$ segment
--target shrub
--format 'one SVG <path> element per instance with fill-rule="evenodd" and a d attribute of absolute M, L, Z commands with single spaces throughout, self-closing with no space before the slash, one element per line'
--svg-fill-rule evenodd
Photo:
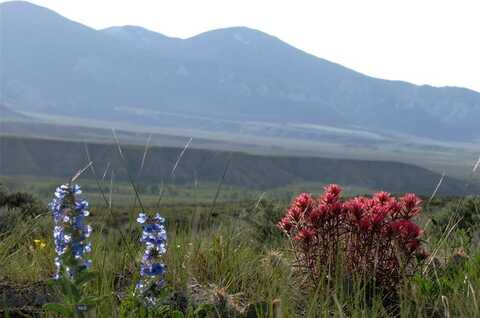
<path fill-rule="evenodd" d="M 439 232 L 444 232 L 451 223 L 456 224 L 456 228 L 459 229 L 464 230 L 470 234 L 472 234 L 479 229 L 480 219 L 480 199 L 477 197 L 468 197 L 455 201 L 451 202 L 432 219 L 433 223 L 438 228 Z"/>
<path fill-rule="evenodd" d="M 34 198 L 31 194 L 22 192 L 17 192 L 9 193 L 5 186 L 0 185 L 0 208 L 4 207 L 10 209 L 19 209 L 23 216 L 35 217 L 40 214 L 45 212 L 43 205 Z"/>
<path fill-rule="evenodd" d="M 410 220 L 421 212 L 420 201 L 415 194 L 407 194 L 398 200 L 386 192 L 380 192 L 371 197 L 356 197 L 346 201 L 341 199 L 342 189 L 336 185 L 329 185 L 318 199 L 307 193 L 302 193 L 295 199 L 278 225 L 291 241 L 296 261 L 296 265 L 316 288 L 326 274 L 337 271 L 341 259 L 344 265 L 343 269 L 352 277 L 359 277 L 370 281 L 387 292 L 396 289 L 404 277 L 414 273 L 421 259 L 425 256 L 420 239 L 422 230 Z"/>
<path fill-rule="evenodd" d="M 283 208 L 263 199 L 256 203 L 255 206 L 244 209 L 240 215 L 233 215 L 246 222 L 247 222 L 251 229 L 250 237 L 254 238 L 256 242 L 257 242 L 263 246 L 268 245 L 272 245 L 279 241 L 282 237 L 275 225 L 276 222 L 283 212 Z"/>

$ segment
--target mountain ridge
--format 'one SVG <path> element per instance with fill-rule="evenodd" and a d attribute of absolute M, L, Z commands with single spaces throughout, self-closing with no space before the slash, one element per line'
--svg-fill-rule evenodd
<path fill-rule="evenodd" d="M 1 104 L 0 105 L 0 120 L 4 120 L 21 119 L 27 119 L 28 117 L 24 115 L 14 111 L 9 108 L 8 107 Z"/>
<path fill-rule="evenodd" d="M 341 128 L 363 128 L 376 131 L 391 132 L 438 139 L 469 141 L 480 136 L 480 130 L 474 118 L 480 118 L 480 93 L 465 88 L 420 86 L 401 81 L 384 80 L 368 76 L 303 51 L 263 32 L 245 27 L 234 27 L 204 32 L 186 39 L 173 38 L 136 26 L 114 27 L 96 30 L 67 19 L 53 11 L 24 2 L 13 1 L 0 4 L 4 21 L 6 90 L 4 100 L 22 111 L 51 113 L 88 119 L 109 119 L 120 122 L 130 121 L 132 116 L 121 109 L 138 109 L 140 113 L 165 112 L 217 117 L 240 122 L 255 121 L 335 126 Z M 134 119 L 140 124 L 187 126 L 193 123 L 178 121 L 171 123 L 159 116 L 138 116 Z M 209 126 L 196 128 L 213 129 Z"/>

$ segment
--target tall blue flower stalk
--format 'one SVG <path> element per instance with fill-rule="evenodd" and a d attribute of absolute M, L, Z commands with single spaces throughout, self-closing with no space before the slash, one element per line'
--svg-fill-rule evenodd
<path fill-rule="evenodd" d="M 73 280 L 81 273 L 91 267 L 91 260 L 86 257 L 87 253 L 91 252 L 91 244 L 88 240 L 92 231 L 91 226 L 85 223 L 85 219 L 90 213 L 88 209 L 88 202 L 80 197 L 81 191 L 79 186 L 66 184 L 57 188 L 55 192 L 54 197 L 49 206 L 53 214 L 54 226 L 53 234 L 54 238 L 56 256 L 55 259 L 56 272 L 54 278 L 57 279 L 64 277 Z"/>
<path fill-rule="evenodd" d="M 136 221 L 142 225 L 142 235 L 139 241 L 144 244 L 145 248 L 140 265 L 140 279 L 136 284 L 135 294 L 143 300 L 147 306 L 153 306 L 158 305 L 158 300 L 165 283 L 164 277 L 166 271 L 166 267 L 162 261 L 162 256 L 166 253 L 167 241 L 167 236 L 165 226 L 165 219 L 157 213 L 154 217 L 150 217 L 145 213 L 140 213 Z"/>

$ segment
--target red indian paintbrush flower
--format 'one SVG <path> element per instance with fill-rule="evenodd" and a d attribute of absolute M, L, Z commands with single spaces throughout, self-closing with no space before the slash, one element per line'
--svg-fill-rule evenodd
<path fill-rule="evenodd" d="M 391 201 L 391 194 L 387 192 L 382 191 L 374 194 L 373 199 L 376 203 L 381 205 L 385 205 Z"/>
<path fill-rule="evenodd" d="M 420 238 L 422 230 L 414 223 L 410 219 L 421 212 L 421 200 L 414 194 L 407 194 L 398 200 L 387 192 L 377 192 L 371 198 L 359 196 L 345 201 L 341 199 L 342 188 L 334 184 L 325 186 L 323 195 L 314 199 L 310 194 L 302 193 L 293 201 L 285 216 L 278 222 L 278 227 L 287 234 L 292 241 L 297 262 L 297 267 L 310 277 L 309 281 L 316 285 L 321 278 L 318 274 L 325 270 L 335 270 L 338 252 L 343 254 L 347 271 L 375 279 L 377 285 L 387 289 L 398 286 L 404 274 L 413 273 L 417 266 L 416 260 L 424 259 L 423 255 L 427 255 L 423 249 Z M 398 255 L 403 255 L 402 259 L 398 259 Z"/>
<path fill-rule="evenodd" d="M 289 217 L 287 216 L 283 218 L 278 222 L 277 226 L 282 230 L 288 234 L 292 228 L 293 225 Z"/>
<path fill-rule="evenodd" d="M 294 238 L 294 239 L 303 243 L 307 244 L 311 243 L 314 239 L 316 235 L 316 231 L 315 229 L 310 227 L 306 227 L 306 228 L 301 229 L 298 233 Z"/>
<path fill-rule="evenodd" d="M 405 195 L 400 199 L 404 207 L 403 216 L 406 217 L 410 218 L 420 213 L 421 209 L 420 208 L 421 201 L 416 195 L 412 193 L 409 193 Z"/>

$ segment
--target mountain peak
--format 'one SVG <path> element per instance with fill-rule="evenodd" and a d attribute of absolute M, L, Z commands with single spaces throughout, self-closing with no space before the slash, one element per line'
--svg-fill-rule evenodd
<path fill-rule="evenodd" d="M 227 63 L 239 58 L 244 59 L 248 59 L 258 65 L 263 64 L 263 66 L 281 63 L 281 61 L 285 61 L 284 57 L 304 52 L 297 49 L 277 38 L 261 31 L 243 26 L 236 26 L 208 31 L 186 39 L 187 47 L 196 48 L 195 54 L 205 58 L 222 60 Z"/>
<path fill-rule="evenodd" d="M 114 26 L 99 30 L 103 33 L 118 37 L 131 39 L 135 38 L 146 39 L 176 39 L 154 31 L 139 26 L 129 25 L 122 26 Z"/>
<path fill-rule="evenodd" d="M 100 30 L 101 33 L 116 40 L 119 40 L 130 47 L 136 50 L 146 50 L 156 55 L 160 51 L 163 56 L 168 55 L 175 55 L 175 51 L 171 53 L 171 47 L 176 46 L 175 43 L 183 41 L 180 39 L 169 37 L 142 27 L 130 25 L 123 26 L 115 26 Z"/>
<path fill-rule="evenodd" d="M 281 41 L 275 37 L 261 31 L 254 29 L 242 26 L 237 26 L 235 27 L 230 27 L 217 29 L 201 33 L 188 39 L 189 40 L 202 40 L 206 39 L 211 40 L 215 40 L 232 41 L 241 44 L 246 45 L 254 43 L 259 41 L 266 40 L 272 40 Z"/>
<path fill-rule="evenodd" d="M 0 7 L 31 7 L 44 8 L 42 7 L 27 1 L 13 0 L 15 1 L 7 1 L 0 3 Z"/>
<path fill-rule="evenodd" d="M 17 0 L 13 1 L 8 1 L 0 3 L 0 10 L 2 10 L 2 13 L 13 11 L 16 13 L 26 14 L 31 13 L 48 13 L 58 15 L 58 14 L 48 8 L 37 5 L 30 2 L 24 1 L 20 1 Z"/>
<path fill-rule="evenodd" d="M 3 20 L 3 25 L 6 27 L 15 27 L 21 29 L 34 28 L 38 27 L 45 28 L 42 30 L 38 29 L 36 33 L 39 36 L 43 36 L 42 32 L 64 32 L 66 27 L 94 30 L 91 28 L 68 19 L 54 11 L 48 8 L 25 1 L 16 1 L 9 1 L 0 3 L 0 8 Z"/>

